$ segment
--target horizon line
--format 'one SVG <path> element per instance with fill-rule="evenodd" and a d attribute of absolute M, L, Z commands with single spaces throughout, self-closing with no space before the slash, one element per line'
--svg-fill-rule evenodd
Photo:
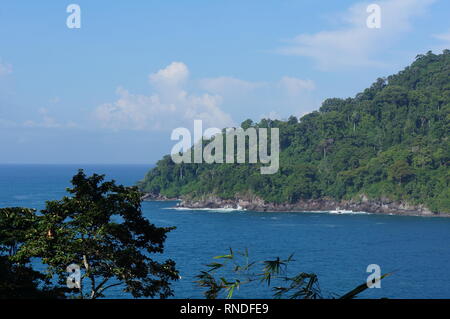
<path fill-rule="evenodd" d="M 156 163 L 20 163 L 6 162 L 4 163 L 0 162 L 0 165 L 137 165 L 141 166 L 148 165 L 156 165 Z"/>

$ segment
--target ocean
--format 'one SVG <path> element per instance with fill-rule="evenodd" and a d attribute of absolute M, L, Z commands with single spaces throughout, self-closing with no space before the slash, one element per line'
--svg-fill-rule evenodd
<path fill-rule="evenodd" d="M 181 277 L 173 286 L 176 298 L 202 298 L 203 289 L 195 285 L 195 277 L 214 256 L 226 254 L 231 246 L 235 251 L 248 249 L 251 260 L 268 260 L 278 256 L 285 258 L 294 253 L 294 261 L 289 267 L 291 273 L 310 272 L 317 274 L 323 295 L 329 297 L 338 296 L 365 282 L 370 273 L 365 272 L 369 264 L 380 265 L 382 273 L 394 272 L 381 282 L 381 288 L 367 289 L 359 298 L 450 298 L 450 273 L 447 268 L 450 263 L 450 218 L 433 218 L 368 214 L 340 215 L 325 213 L 272 213 L 239 211 L 175 210 L 176 202 L 143 202 L 144 215 L 157 226 L 177 226 L 176 230 L 169 233 L 163 258 L 170 258 L 176 261 Z M 80 167 L 88 173 L 96 172 L 125 185 L 132 185 L 144 177 L 151 165 L 0 165 L 0 207 L 20 206 L 41 209 L 45 207 L 45 201 L 59 199 L 66 194 L 65 189 L 70 186 L 70 180 Z M 234 296 L 242 298 L 270 298 L 273 292 L 263 285 L 244 286 Z M 130 297 L 118 288 L 105 293 L 108 298 L 126 298 Z"/>

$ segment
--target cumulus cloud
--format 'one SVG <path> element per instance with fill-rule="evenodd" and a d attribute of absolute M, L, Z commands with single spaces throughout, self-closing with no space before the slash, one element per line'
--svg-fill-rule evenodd
<path fill-rule="evenodd" d="M 223 99 L 219 96 L 206 93 L 200 94 L 189 93 L 183 87 L 189 76 L 189 71 L 186 65 L 180 62 L 173 62 L 169 66 L 150 75 L 149 79 L 154 89 L 153 93 L 149 95 L 135 94 L 131 93 L 126 89 L 121 87 L 117 89 L 118 99 L 112 103 L 106 103 L 96 108 L 94 115 L 100 121 L 102 126 L 115 129 L 150 130 L 169 130 L 180 126 L 192 124 L 193 120 L 198 119 L 203 120 L 206 125 L 216 127 L 225 127 L 234 125 L 230 115 L 219 109 Z"/>
<path fill-rule="evenodd" d="M 190 127 L 196 119 L 203 120 L 205 127 L 216 127 L 220 128 L 236 126 L 231 114 L 239 121 L 244 117 L 251 117 L 256 118 L 263 113 L 267 113 L 272 117 L 280 118 L 280 114 L 284 116 L 297 113 L 311 108 L 311 94 L 315 89 L 315 84 L 312 80 L 286 76 L 277 81 L 265 82 L 252 82 L 233 77 L 224 76 L 191 80 L 188 67 L 183 62 L 173 62 L 168 66 L 148 76 L 152 90 L 150 94 L 137 94 L 123 87 L 117 88 L 116 93 L 118 97 L 115 101 L 99 105 L 94 111 L 93 115 L 102 127 L 118 130 L 162 131 L 169 130 L 182 126 Z M 271 112 L 276 110 L 278 114 Z"/>
<path fill-rule="evenodd" d="M 189 71 L 187 67 L 184 63 L 180 62 L 172 62 L 170 65 L 163 69 L 162 69 L 155 73 L 149 75 L 150 82 L 158 86 L 164 87 L 167 86 L 172 87 L 176 87 L 182 85 L 187 79 L 189 75 Z"/>
<path fill-rule="evenodd" d="M 366 21 L 369 14 L 365 11 L 370 2 L 358 3 L 348 9 L 340 18 L 345 26 L 341 29 L 322 31 L 312 34 L 301 34 L 290 40 L 288 45 L 277 51 L 282 54 L 303 56 L 312 58 L 319 68 L 327 70 L 339 67 L 356 66 L 377 66 L 383 64 L 374 57 L 377 53 L 391 44 L 403 34 L 411 30 L 413 18 L 424 13 L 435 0 L 386 0 L 377 2 L 381 8 L 381 29 L 372 29 L 367 27 Z"/>
<path fill-rule="evenodd" d="M 261 82 L 252 82 L 230 77 L 220 77 L 204 79 L 200 81 L 200 87 L 210 93 L 219 94 L 226 101 L 225 105 L 227 110 L 232 111 L 233 115 L 238 114 L 240 119 L 247 118 L 265 118 L 278 119 L 316 107 L 314 100 L 314 92 L 316 88 L 316 84 L 313 80 L 300 78 L 289 76 L 284 76 L 280 80 Z"/>

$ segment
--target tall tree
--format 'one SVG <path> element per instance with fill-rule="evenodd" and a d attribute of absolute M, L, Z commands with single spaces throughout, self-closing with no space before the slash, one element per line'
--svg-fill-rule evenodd
<path fill-rule="evenodd" d="M 47 202 L 46 208 L 42 211 L 34 231 L 18 252 L 18 257 L 39 257 L 48 267 L 49 273 L 57 276 L 60 285 L 65 286 L 69 275 L 67 267 L 73 264 L 80 269 L 80 278 L 73 293 L 80 298 L 100 298 L 108 288 L 119 287 L 135 297 L 156 297 L 165 298 L 173 294 L 170 283 L 178 278 L 178 272 L 175 267 L 175 262 L 169 259 L 162 262 L 152 259 L 154 253 L 163 253 L 167 233 L 173 229 L 156 227 L 143 217 L 141 207 L 141 193 L 134 187 L 125 187 L 112 181 L 104 182 L 104 175 L 94 175 L 87 177 L 81 169 L 72 179 L 73 188 L 67 189 L 71 196 L 66 196 L 60 200 Z"/>

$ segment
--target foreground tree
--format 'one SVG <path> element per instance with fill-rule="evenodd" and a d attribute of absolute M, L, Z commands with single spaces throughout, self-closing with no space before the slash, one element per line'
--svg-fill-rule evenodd
<path fill-rule="evenodd" d="M 0 208 L 0 298 L 4 299 L 9 298 L 19 299 L 20 298 L 50 298 L 63 296 L 64 289 L 59 289 L 52 286 L 48 279 L 44 274 L 32 269 L 29 263 L 29 258 L 23 258 L 19 260 L 13 260 L 17 251 L 24 242 L 28 233 L 36 223 L 37 219 L 34 210 L 17 207 L 11 208 Z"/>
<path fill-rule="evenodd" d="M 135 297 L 156 297 L 165 298 L 173 294 L 170 282 L 178 279 L 178 272 L 175 267 L 175 262 L 169 259 L 162 262 L 152 259 L 151 254 L 163 253 L 166 234 L 174 228 L 158 228 L 141 215 L 141 194 L 136 188 L 117 185 L 114 181 L 104 182 L 104 175 L 94 175 L 87 177 L 81 169 L 72 179 L 73 188 L 66 190 L 72 195 L 57 201 L 49 201 L 39 217 L 33 231 L 27 235 L 27 241 L 18 251 L 16 258 L 39 257 L 46 266 L 50 276 L 56 275 L 61 286 L 69 282 L 74 288 L 73 293 L 80 298 L 101 298 L 107 289 L 118 286 Z M 74 271 L 73 280 L 68 281 L 69 271 Z M 80 275 L 78 280 L 78 269 Z"/>

